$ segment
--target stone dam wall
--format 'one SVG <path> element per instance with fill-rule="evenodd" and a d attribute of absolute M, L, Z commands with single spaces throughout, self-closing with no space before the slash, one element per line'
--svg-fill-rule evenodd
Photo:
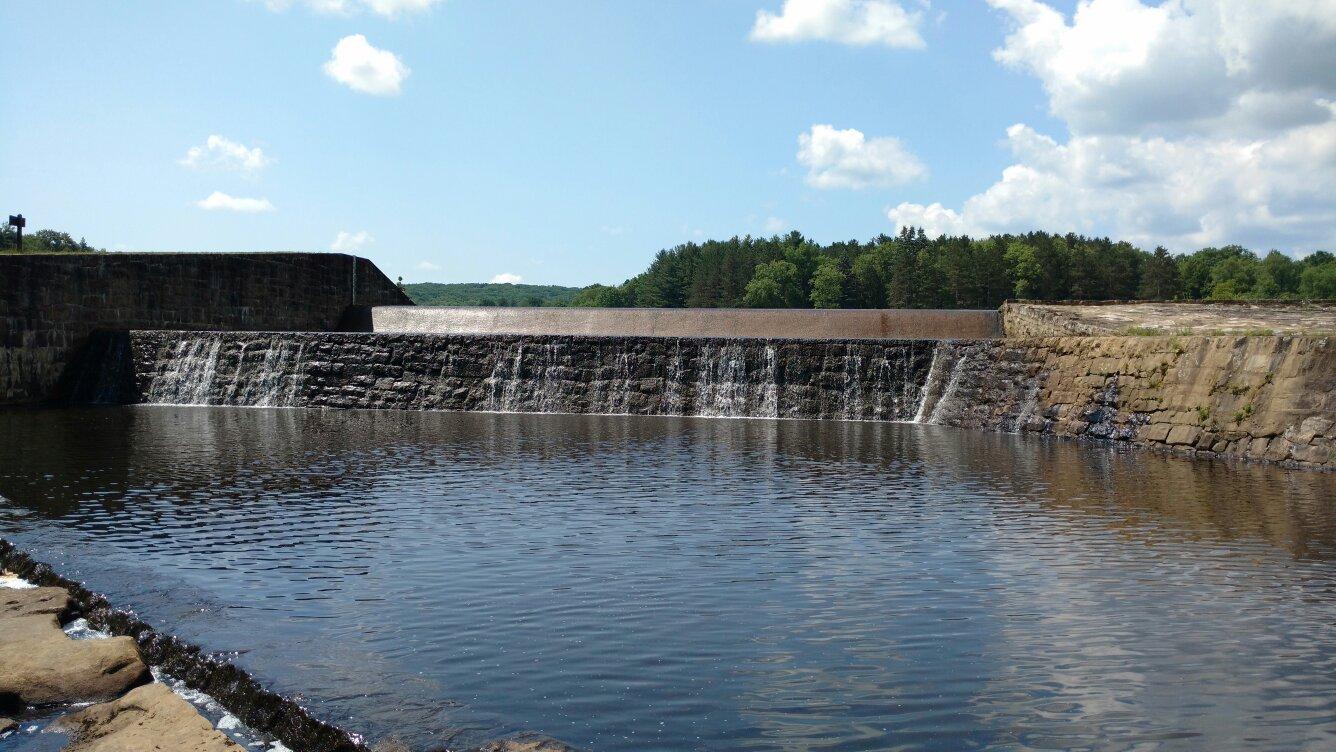
<path fill-rule="evenodd" d="M 1336 470 L 1336 348 L 1330 338 L 1298 336 L 1167 337 L 1021 337 L 986 340 L 832 340 L 343 333 L 217 333 L 137 331 L 101 338 L 98 351 L 103 360 L 78 387 L 84 401 L 312 407 L 471 410 L 899 421 L 1087 438 L 1190 455 L 1248 459 Z"/>
<path fill-rule="evenodd" d="M 543 336 L 401 335 L 333 333 L 285 334 L 131 332 L 126 338 L 107 336 L 102 349 L 109 362 L 92 370 L 109 378 L 89 380 L 79 396 L 87 401 L 351 408 L 377 408 L 876 420 L 912 420 L 916 416 L 936 345 L 928 341 L 699 339 Z"/>
<path fill-rule="evenodd" d="M 853 309 L 849 310 L 760 309 L 561 308 L 453 307 L 385 307 L 368 308 L 361 321 L 363 330 L 390 333 L 568 335 L 634 337 L 802 339 L 982 339 L 1002 336 L 1002 319 L 998 310 Z"/>
<path fill-rule="evenodd" d="M 304 253 L 210 254 L 172 253 L 0 255 L 0 405 L 38 402 L 61 396 L 66 389 L 63 376 L 70 361 L 80 355 L 91 333 L 98 330 L 161 329 L 186 330 L 328 330 L 338 328 L 351 306 L 412 303 L 368 260 L 340 254 Z"/>

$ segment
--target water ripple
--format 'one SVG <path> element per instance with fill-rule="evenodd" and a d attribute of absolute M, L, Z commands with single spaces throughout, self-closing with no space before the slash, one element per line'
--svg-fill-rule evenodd
<path fill-rule="evenodd" d="M 158 625 L 213 650 L 239 652 L 237 661 L 279 691 L 299 695 L 323 716 L 374 738 L 392 734 L 420 747 L 467 744 L 501 733 L 530 728 L 597 750 L 1332 749 L 1336 743 L 1336 476 L 1164 458 L 1033 438 L 965 433 L 928 426 L 617 417 L 143 407 L 0 414 L 0 531 Z"/>

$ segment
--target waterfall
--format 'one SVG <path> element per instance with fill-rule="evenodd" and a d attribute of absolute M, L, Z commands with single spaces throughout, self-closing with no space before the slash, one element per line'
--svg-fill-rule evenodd
<path fill-rule="evenodd" d="M 944 347 L 944 343 L 938 341 L 934 346 L 929 369 L 921 389 L 917 410 L 913 419 L 912 423 L 924 423 L 928 415 L 930 392 L 936 384 Z"/>
<path fill-rule="evenodd" d="M 175 404 L 198 405 L 211 404 L 210 393 L 214 381 L 222 340 L 218 336 L 201 335 L 192 338 L 178 341 L 168 357 L 159 359 L 167 365 L 161 373 L 155 374 L 147 393 L 147 402 L 157 404 Z"/>
<path fill-rule="evenodd" d="M 129 402 L 254 406 L 425 409 L 506 412 L 590 413 L 938 422 L 952 422 L 953 403 L 975 392 L 977 377 L 961 380 L 971 367 L 968 343 L 880 340 L 793 340 L 562 336 L 411 335 L 307 333 L 131 332 L 126 348 L 106 347 L 107 352 L 128 352 Z"/>
<path fill-rule="evenodd" d="M 673 415 L 683 415 L 687 413 L 686 388 L 685 378 L 687 370 L 682 349 L 682 339 L 675 339 L 673 350 L 673 355 L 666 365 L 665 382 L 665 393 L 663 403 L 663 413 Z"/>
<path fill-rule="evenodd" d="M 778 417 L 779 413 L 778 352 L 774 344 L 767 342 L 764 352 L 763 391 L 759 411 L 759 415 L 763 417 Z"/>
<path fill-rule="evenodd" d="M 513 412 L 517 393 L 521 380 L 521 368 L 524 350 L 523 342 L 509 346 L 495 357 L 491 374 L 483 381 L 487 386 L 487 399 L 485 410 L 495 412 Z"/>
<path fill-rule="evenodd" d="M 863 381 L 861 372 L 862 362 L 862 355 L 856 351 L 856 344 L 847 344 L 845 348 L 845 353 L 843 357 L 843 370 L 844 378 L 843 401 L 841 417 L 847 420 L 856 420 L 864 418 Z"/>
<path fill-rule="evenodd" d="M 145 381 L 143 402 L 154 404 L 262 406 L 299 406 L 304 378 L 305 343 L 283 335 L 254 335 L 246 340 L 220 333 L 188 334 L 160 350 L 150 370 L 140 375 Z"/>
<path fill-rule="evenodd" d="M 955 415 L 961 411 L 960 394 L 964 377 L 973 364 L 976 348 L 940 342 L 939 347 L 951 348 L 953 359 L 949 377 L 931 410 L 925 422 L 929 424 L 936 424 L 942 421 L 945 415 Z"/>

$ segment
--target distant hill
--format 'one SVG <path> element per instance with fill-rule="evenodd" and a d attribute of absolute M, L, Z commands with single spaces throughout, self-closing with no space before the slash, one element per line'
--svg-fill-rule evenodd
<path fill-rule="evenodd" d="M 402 288 L 417 305 L 436 306 L 569 306 L 581 288 L 547 285 L 480 283 L 405 283 Z"/>

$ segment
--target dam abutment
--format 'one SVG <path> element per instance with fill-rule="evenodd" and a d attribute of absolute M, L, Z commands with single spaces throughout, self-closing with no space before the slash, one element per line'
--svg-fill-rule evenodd
<path fill-rule="evenodd" d="M 101 253 L 0 255 L 0 404 L 32 404 L 63 397 L 71 376 L 66 367 L 80 357 L 93 332 L 142 329 L 319 331 L 339 329 L 352 306 L 412 304 L 410 300 L 371 261 L 350 255 L 322 253 Z"/>

